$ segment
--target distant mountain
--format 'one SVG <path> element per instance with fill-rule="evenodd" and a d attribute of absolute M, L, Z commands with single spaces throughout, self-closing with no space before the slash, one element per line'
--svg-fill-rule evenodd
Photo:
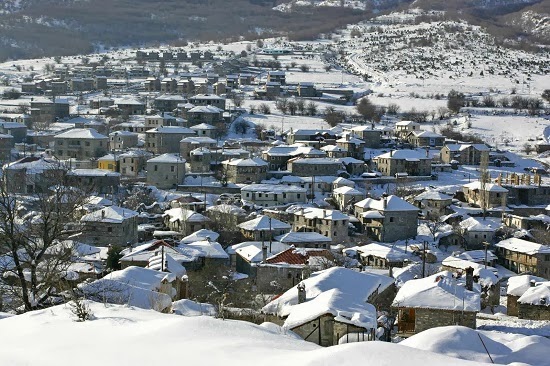
<path fill-rule="evenodd" d="M 321 33 L 326 33 L 344 25 L 361 21 L 379 13 L 410 7 L 445 10 L 452 16 L 471 17 L 474 23 L 486 25 L 507 37 L 534 34 L 543 38 L 548 30 L 548 6 L 549 0 L 309 0 L 86 0 L 1 0 L 0 5 L 0 60 L 19 58 L 86 53 L 102 47 L 152 44 L 161 42 L 174 44 L 197 40 L 220 40 L 253 39 L 259 36 L 288 35 L 294 39 L 312 38 Z"/>

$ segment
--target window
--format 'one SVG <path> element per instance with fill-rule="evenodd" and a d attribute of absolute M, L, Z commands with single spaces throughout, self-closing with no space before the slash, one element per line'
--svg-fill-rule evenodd
<path fill-rule="evenodd" d="M 298 200 L 299 199 L 301 198 L 301 194 L 298 193 L 297 196 Z"/>
<path fill-rule="evenodd" d="M 171 172 L 175 172 L 175 166 L 171 165 L 173 166 L 170 166 L 170 170 Z"/>
<path fill-rule="evenodd" d="M 107 232 L 111 233 L 112 231 L 112 227 L 108 227 L 107 230 Z"/>
<path fill-rule="evenodd" d="M 550 261 L 550 255 L 545 255 L 544 257 L 544 261 Z"/>
<path fill-rule="evenodd" d="M 85 146 L 90 146 L 90 142 L 89 141 L 85 141 Z"/>
<path fill-rule="evenodd" d="M 390 222 L 394 222 L 394 217 L 390 217 Z"/>
<path fill-rule="evenodd" d="M 154 171 L 158 171 L 158 167 L 156 164 L 154 167 Z"/>

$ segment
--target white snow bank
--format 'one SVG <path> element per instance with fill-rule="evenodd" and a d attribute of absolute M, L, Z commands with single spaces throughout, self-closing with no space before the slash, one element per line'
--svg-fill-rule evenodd
<path fill-rule="evenodd" d="M 513 362 L 520 362 L 532 365 L 544 365 L 548 363 L 548 350 L 550 346 L 550 339 L 538 336 L 528 336 L 486 331 L 477 331 L 463 326 L 449 326 L 430 329 L 413 336 L 400 343 L 402 345 L 467 360 L 491 362 L 483 344 L 484 343 L 495 364 L 509 364 Z"/>
<path fill-rule="evenodd" d="M 263 327 L 245 322 L 215 319 L 208 317 L 185 317 L 120 306 L 105 306 L 91 302 L 90 307 L 95 316 L 95 320 L 76 323 L 67 305 L 62 305 L 1 320 L 3 329 L 0 333 L 0 364 L 16 366 L 29 365 L 60 366 L 77 364 L 81 366 L 96 365 L 100 362 L 103 366 L 134 365 L 151 365 L 159 363 L 159 357 L 165 365 L 185 363 L 198 363 L 208 365 L 249 365 L 259 363 L 263 366 L 276 365 L 337 365 L 341 366 L 362 364 L 383 365 L 397 365 L 406 360 L 408 366 L 479 366 L 487 363 L 469 362 L 399 345 L 382 342 L 364 342 L 326 348 L 322 348 L 312 343 L 277 334 Z M 92 349 L 86 340 L 95 340 Z M 28 351 L 28 344 L 32 344 L 32 351 Z"/>

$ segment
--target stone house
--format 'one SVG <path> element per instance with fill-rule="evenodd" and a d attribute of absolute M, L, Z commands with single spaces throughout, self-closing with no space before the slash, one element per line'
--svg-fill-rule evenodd
<path fill-rule="evenodd" d="M 189 157 L 188 162 L 190 171 L 189 172 L 190 174 L 197 173 L 210 173 L 212 168 L 211 164 L 213 163 L 212 155 L 212 151 L 205 147 L 199 147 L 189 152 Z"/>
<path fill-rule="evenodd" d="M 66 177 L 68 186 L 72 186 L 81 188 L 86 191 L 89 190 L 101 194 L 116 194 L 120 185 L 120 173 L 108 170 L 96 169 L 73 169 L 68 172 Z"/>
<path fill-rule="evenodd" d="M 189 128 L 195 131 L 196 131 L 198 137 L 208 137 L 212 138 L 216 137 L 215 135 L 218 128 L 210 124 L 206 123 L 200 123 L 200 124 L 192 126 Z M 218 122 L 220 121 L 215 121 Z"/>
<path fill-rule="evenodd" d="M 121 150 L 136 147 L 138 144 L 138 133 L 125 131 L 116 131 L 109 134 L 109 150 Z"/>
<path fill-rule="evenodd" d="M 326 157 L 331 158 L 343 158 L 348 156 L 348 152 L 344 149 L 340 147 L 333 145 L 325 145 L 327 146 L 323 146 L 320 150 L 326 153 Z"/>
<path fill-rule="evenodd" d="M 291 229 L 291 225 L 285 222 L 266 216 L 261 215 L 254 219 L 240 223 L 237 227 L 239 228 L 244 238 L 253 241 L 262 241 L 273 240 L 275 236 L 279 236 L 288 233 Z"/>
<path fill-rule="evenodd" d="M 485 188 L 479 180 L 463 185 L 463 191 L 466 201 L 466 202 L 477 205 L 481 207 L 485 204 L 486 208 L 502 207 L 507 205 L 508 190 L 494 183 L 485 183 Z"/>
<path fill-rule="evenodd" d="M 292 231 L 285 234 L 275 237 L 274 239 L 284 244 L 293 246 L 296 248 L 302 248 L 325 249 L 330 249 L 331 239 L 323 235 L 316 232 L 296 232 Z"/>
<path fill-rule="evenodd" d="M 529 273 L 546 279 L 550 279 L 550 246 L 539 244 L 516 238 L 510 238 L 501 241 L 495 244 L 496 252 L 499 264 L 512 271 L 518 273 Z"/>
<path fill-rule="evenodd" d="M 298 157 L 311 158 L 322 158 L 326 156 L 326 153 L 311 147 L 305 146 L 275 146 L 263 151 L 262 154 L 262 159 L 269 163 L 269 170 L 273 171 L 280 170 L 287 170 L 287 164 L 290 159 Z"/>
<path fill-rule="evenodd" d="M 152 156 L 151 154 L 146 151 L 142 150 L 130 150 L 123 153 L 118 156 L 119 171 L 123 176 L 130 177 L 136 177 L 140 176 L 140 173 L 146 170 L 147 162 Z"/>
<path fill-rule="evenodd" d="M 546 205 L 550 204 L 550 185 L 546 184 L 542 184 L 540 176 L 538 178 L 538 184 L 530 180 L 528 175 L 524 175 L 523 183 L 520 177 L 514 184 L 502 184 L 503 188 L 508 190 L 507 199 L 507 203 L 511 205 L 520 205 L 533 206 Z"/>
<path fill-rule="evenodd" d="M 406 135 L 406 139 L 412 146 L 417 147 L 439 147 L 443 146 L 445 141 L 445 137 L 437 133 L 429 131 L 411 131 Z"/>
<path fill-rule="evenodd" d="M 7 122 L 1 119 L 0 120 L 0 134 L 9 135 L 13 137 L 13 143 L 19 143 L 24 142 L 27 135 L 27 128 L 24 124 L 16 122 Z"/>
<path fill-rule="evenodd" d="M 355 250 L 357 259 L 359 259 L 362 265 L 374 268 L 388 269 L 391 268 L 403 268 L 405 261 L 410 256 L 402 250 L 398 248 L 393 247 L 393 245 L 386 245 L 382 243 L 371 243 L 366 245 L 350 248 L 345 250 L 346 252 Z"/>
<path fill-rule="evenodd" d="M 256 205 L 266 207 L 284 205 L 291 203 L 306 203 L 307 195 L 306 189 L 296 186 L 292 186 L 268 184 L 251 184 L 241 188 L 241 196 L 244 201 L 250 202 Z"/>
<path fill-rule="evenodd" d="M 95 211 L 83 216 L 80 220 L 82 224 L 82 232 L 81 237 L 84 241 L 94 245 L 101 246 L 116 245 L 125 247 L 138 241 L 137 219 L 138 213 L 134 211 L 116 206 L 110 206 L 99 210 Z"/>
<path fill-rule="evenodd" d="M 431 161 L 432 161 L 427 152 L 414 150 L 393 150 L 389 152 L 378 156 L 373 159 L 374 162 L 381 173 L 387 176 L 394 176 L 398 173 L 405 173 L 411 176 L 431 176 Z"/>
<path fill-rule="evenodd" d="M 501 226 L 500 222 L 497 219 L 490 218 L 471 217 L 460 222 L 459 226 L 464 242 L 465 247 L 470 250 L 475 249 L 482 249 L 485 245 L 482 243 L 492 243 L 494 239 L 495 233 Z"/>
<path fill-rule="evenodd" d="M 141 115 L 145 114 L 146 107 L 144 103 L 140 101 L 130 98 L 125 98 L 116 100 L 114 106 L 124 115 Z"/>
<path fill-rule="evenodd" d="M 419 209 L 423 211 L 425 217 L 439 217 L 444 215 L 448 213 L 449 209 L 448 207 L 452 204 L 452 197 L 443 193 L 432 190 L 427 190 L 414 197 L 414 203 Z"/>
<path fill-rule="evenodd" d="M 144 117 L 144 121 L 146 130 L 166 126 L 177 126 L 177 118 L 172 115 L 168 113 L 161 113 L 163 114 L 148 115 Z"/>
<path fill-rule="evenodd" d="M 207 136 L 193 136 L 191 137 L 187 137 L 183 138 L 180 142 L 180 155 L 184 158 L 188 160 L 190 159 L 190 152 L 198 148 L 203 148 L 212 149 L 217 147 L 217 141 Z M 207 167 L 209 168 L 210 163 Z"/>
<path fill-rule="evenodd" d="M 217 95 L 211 94 L 198 94 L 189 98 L 189 103 L 190 103 L 196 106 L 211 106 L 216 107 L 222 110 L 226 110 L 226 99 Z"/>
<path fill-rule="evenodd" d="M 380 147 L 382 138 L 382 129 L 375 127 L 373 123 L 372 125 L 368 125 L 356 126 L 351 128 L 352 133 L 358 136 L 364 143 L 364 147 L 369 148 L 373 148 L 375 149 Z"/>
<path fill-rule="evenodd" d="M 354 188 L 345 186 L 333 189 L 332 193 L 332 197 L 335 202 L 338 209 L 345 212 L 349 212 L 353 213 L 353 205 L 358 202 L 364 199 L 365 195 L 364 193 Z"/>
<path fill-rule="evenodd" d="M 268 72 L 267 78 L 267 82 L 275 82 L 280 84 L 281 85 L 285 85 L 286 83 L 286 72 L 282 71 L 273 70 Z"/>
<path fill-rule="evenodd" d="M 440 152 L 440 158 L 443 163 L 451 163 L 452 161 L 456 161 L 462 165 L 479 165 L 484 155 L 488 157 L 489 152 L 489 148 L 484 144 L 447 144 L 443 146 Z"/>
<path fill-rule="evenodd" d="M 331 210 L 307 207 L 308 208 L 300 208 L 293 212 L 294 218 L 293 225 L 293 231 L 302 232 L 316 232 L 330 238 L 333 243 L 339 243 L 346 242 L 349 237 L 348 229 L 349 217 L 341 212 L 336 210 Z"/>
<path fill-rule="evenodd" d="M 460 325 L 476 329 L 476 315 L 481 309 L 481 294 L 473 288 L 473 274 L 467 275 L 466 286 L 457 286 L 456 281 L 450 272 L 442 272 L 425 278 L 409 280 L 400 288 L 391 306 L 397 311 L 398 332 L 403 333 L 419 333 L 425 330 L 437 327 L 455 325 Z"/>
<path fill-rule="evenodd" d="M 56 184 L 64 178 L 66 171 L 65 167 L 57 160 L 47 157 L 29 156 L 4 165 L 3 172 L 5 176 L 6 188 L 7 192 L 13 193 L 30 194 L 40 192 L 44 192 L 52 185 Z"/>
<path fill-rule="evenodd" d="M 314 97 L 318 96 L 314 83 L 310 82 L 299 82 L 297 88 L 297 93 L 299 97 L 306 98 Z"/>
<path fill-rule="evenodd" d="M 223 173 L 227 182 L 238 184 L 247 183 L 260 182 L 266 179 L 268 163 L 261 159 L 257 158 L 251 158 L 247 159 L 237 159 L 227 160 L 222 162 L 223 169 Z"/>
<path fill-rule="evenodd" d="M 108 137 L 99 133 L 94 129 L 89 128 L 85 129 L 73 129 L 54 136 L 54 152 L 57 158 L 62 159 L 69 159 L 73 158 L 79 160 L 87 160 L 104 156 L 109 147 L 109 137 Z"/>
<path fill-rule="evenodd" d="M 164 223 L 170 230 L 179 232 L 186 236 L 202 229 L 206 229 L 211 220 L 207 217 L 197 212 L 179 207 L 180 208 L 173 208 L 165 211 L 164 215 Z"/>
<path fill-rule="evenodd" d="M 45 98 L 34 98 L 30 104 L 30 113 L 33 123 L 48 122 L 53 122 L 57 120 L 69 117 L 69 102 L 64 99 L 56 99 L 55 101 Z"/>
<path fill-rule="evenodd" d="M 12 160 L 11 159 L 11 151 L 14 147 L 15 145 L 13 136 L 6 134 L 0 134 L 0 162 L 4 162 Z"/>
<path fill-rule="evenodd" d="M 529 288 L 517 301 L 518 307 L 518 318 L 520 319 L 541 320 L 550 321 L 550 283 L 546 282 Z"/>
<path fill-rule="evenodd" d="M 290 133 L 286 137 L 286 143 L 290 145 L 298 142 L 317 145 L 317 148 L 320 148 L 324 145 L 331 144 L 335 144 L 336 140 L 336 135 L 331 130 L 313 129 L 299 129 L 295 130 L 291 129 Z"/>
<path fill-rule="evenodd" d="M 324 346 L 337 345 L 338 341 L 349 333 L 365 333 L 365 340 L 375 340 L 370 334 L 372 329 L 377 328 L 377 320 L 376 309 L 388 309 L 389 305 L 395 294 L 393 279 L 387 276 L 363 272 L 357 272 L 349 269 L 338 267 L 334 267 L 316 273 L 300 282 L 264 307 L 261 312 L 273 316 L 269 320 L 280 324 L 296 333 L 308 341 Z"/>
<path fill-rule="evenodd" d="M 160 127 L 151 129 L 146 131 L 145 148 L 154 154 L 179 153 L 181 140 L 187 137 L 196 136 L 196 132 L 188 128 L 175 126 L 160 126 Z"/>
<path fill-rule="evenodd" d="M 154 99 L 153 104 L 155 108 L 161 112 L 172 112 L 176 110 L 179 104 L 186 103 L 187 99 L 185 97 L 178 95 L 162 95 Z"/>
<path fill-rule="evenodd" d="M 293 175 L 300 176 L 337 176 L 340 171 L 343 171 L 342 163 L 338 159 L 322 158 L 301 158 L 299 157 L 288 160 L 288 169 Z"/>
<path fill-rule="evenodd" d="M 364 155 L 364 151 L 366 144 L 364 141 L 352 135 L 346 134 L 345 136 L 337 140 L 335 145 L 346 151 L 348 157 L 351 157 L 357 159 L 363 159 Z"/>
<path fill-rule="evenodd" d="M 395 124 L 395 128 L 394 132 L 397 137 L 403 138 L 405 137 L 411 132 L 420 130 L 420 124 L 416 122 L 412 121 L 400 121 Z"/>
<path fill-rule="evenodd" d="M 342 158 L 336 159 L 342 163 L 342 166 L 347 174 L 351 176 L 361 176 L 366 170 L 366 165 L 364 160 L 356 159 L 352 157 L 346 157 Z"/>
<path fill-rule="evenodd" d="M 528 290 L 532 287 L 534 287 L 539 283 L 548 283 L 548 281 L 544 278 L 526 274 L 512 277 L 508 279 L 507 284 L 507 302 L 506 307 L 508 316 L 518 316 L 519 311 L 518 306 L 518 299 Z"/>
<path fill-rule="evenodd" d="M 223 121 L 223 110 L 217 107 L 208 105 L 210 106 L 196 106 L 186 111 L 185 116 L 189 124 L 193 125 L 198 124 L 208 124 L 213 125 Z"/>
<path fill-rule="evenodd" d="M 161 189 L 170 189 L 182 183 L 185 176 L 185 166 L 186 160 L 174 154 L 164 154 L 147 160 L 147 183 L 153 185 Z"/>
<path fill-rule="evenodd" d="M 391 242 L 408 239 L 417 235 L 418 219 L 418 208 L 397 196 L 392 195 L 385 196 L 378 200 L 371 198 L 367 198 L 354 204 L 355 212 L 355 216 L 359 218 L 367 235 L 375 240 L 382 242 Z"/>

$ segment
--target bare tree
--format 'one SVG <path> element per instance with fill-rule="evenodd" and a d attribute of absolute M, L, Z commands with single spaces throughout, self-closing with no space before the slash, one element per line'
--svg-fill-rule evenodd
<path fill-rule="evenodd" d="M 0 272 L 4 279 L 9 279 L 9 283 L 3 287 L 8 293 L 13 310 L 28 311 L 49 305 L 52 300 L 67 283 L 67 271 L 73 252 L 72 242 L 63 241 L 71 234 L 66 225 L 74 220 L 78 209 L 86 202 L 87 193 L 79 189 L 63 186 L 65 179 L 65 171 L 51 168 L 51 172 L 42 175 L 40 184 L 35 182 L 36 192 L 31 194 L 14 193 L 17 186 L 8 180 L 14 177 L 5 171 L 0 180 L 0 255 Z"/>

